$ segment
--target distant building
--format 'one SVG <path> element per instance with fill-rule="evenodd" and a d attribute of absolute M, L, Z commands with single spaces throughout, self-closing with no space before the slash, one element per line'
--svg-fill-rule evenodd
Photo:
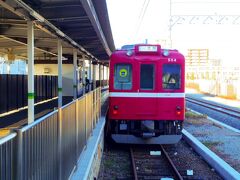
<path fill-rule="evenodd" d="M 193 88 L 203 92 L 215 95 L 222 96 L 230 98 L 235 98 L 240 99 L 240 67 L 223 67 L 221 59 L 213 59 L 209 58 L 209 49 L 189 49 L 186 58 L 186 87 Z"/>
<path fill-rule="evenodd" d="M 201 66 L 204 66 L 208 64 L 209 60 L 209 50 L 207 49 L 188 49 L 188 53 L 186 57 L 186 66 L 193 66 L 191 67 L 199 66 L 197 67 Z"/>
<path fill-rule="evenodd" d="M 210 59 L 209 56 L 209 50 L 207 49 L 189 49 L 186 58 L 186 76 L 187 80 L 202 79 L 216 79 L 217 75 L 220 73 L 222 64 L 220 59 Z"/>

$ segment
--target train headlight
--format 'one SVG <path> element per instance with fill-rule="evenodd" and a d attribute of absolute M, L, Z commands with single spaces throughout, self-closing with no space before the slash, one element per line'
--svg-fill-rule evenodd
<path fill-rule="evenodd" d="M 127 56 L 132 56 L 133 52 L 132 50 L 128 50 L 126 53 Z"/>
<path fill-rule="evenodd" d="M 164 57 L 169 56 L 169 50 L 165 49 L 163 51 L 163 56 L 166 56 Z"/>

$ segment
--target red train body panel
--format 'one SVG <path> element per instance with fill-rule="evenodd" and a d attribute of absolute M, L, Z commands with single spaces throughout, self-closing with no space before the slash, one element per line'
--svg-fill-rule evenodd
<path fill-rule="evenodd" d="M 113 53 L 110 60 L 109 89 L 109 107 L 107 127 L 109 133 L 114 141 L 121 143 L 136 143 L 141 144 L 145 143 L 156 144 L 163 144 L 176 143 L 181 137 L 182 123 L 185 116 L 185 60 L 183 55 L 176 50 L 167 50 L 161 49 L 160 45 L 144 45 L 135 45 L 133 49 L 124 50 L 120 50 Z"/>

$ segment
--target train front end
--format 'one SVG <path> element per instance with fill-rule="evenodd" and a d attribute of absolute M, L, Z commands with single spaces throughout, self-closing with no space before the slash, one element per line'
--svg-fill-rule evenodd
<path fill-rule="evenodd" d="M 161 49 L 161 45 L 153 45 L 139 44 L 125 50 L 119 50 L 113 53 L 110 60 L 109 89 L 109 107 L 108 118 L 106 126 L 107 135 L 111 137 L 116 143 L 145 144 L 173 144 L 178 142 L 182 136 L 182 127 L 185 116 L 185 60 L 183 55 L 176 50 L 171 50 Z"/>

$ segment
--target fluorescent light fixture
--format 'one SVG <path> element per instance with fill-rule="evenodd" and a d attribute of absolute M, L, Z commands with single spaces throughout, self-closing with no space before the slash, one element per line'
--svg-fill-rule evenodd
<path fill-rule="evenodd" d="M 58 30 L 57 29 L 56 33 L 61 36 L 64 37 L 65 37 L 65 35 L 62 31 Z"/>
<path fill-rule="evenodd" d="M 64 61 L 67 61 L 69 59 L 65 57 L 62 57 L 63 62 Z"/>
<path fill-rule="evenodd" d="M 42 22 L 44 22 L 44 17 L 34 11 L 30 12 L 31 15 L 39 21 Z"/>

